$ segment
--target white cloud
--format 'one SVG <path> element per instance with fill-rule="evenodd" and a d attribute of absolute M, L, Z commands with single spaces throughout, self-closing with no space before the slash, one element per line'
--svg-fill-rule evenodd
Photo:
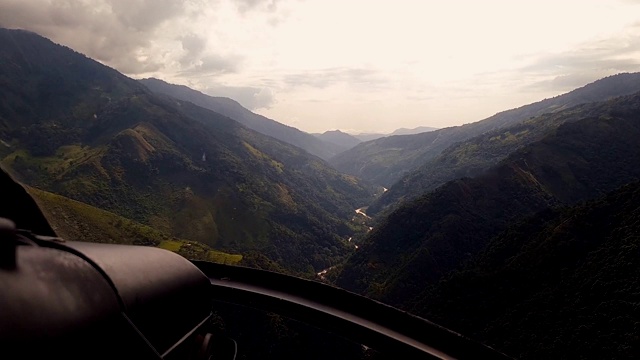
<path fill-rule="evenodd" d="M 277 6 L 278 0 L 234 0 L 237 6 L 239 11 L 242 13 L 253 10 L 265 10 L 271 12 L 277 11 Z"/>
<path fill-rule="evenodd" d="M 238 101 L 241 105 L 250 110 L 269 109 L 276 101 L 273 93 L 270 88 L 243 87 L 220 85 L 213 85 L 203 89 L 203 92 L 211 96 L 228 97 Z"/>
<path fill-rule="evenodd" d="M 184 1 L 176 0 L 115 0 L 111 1 L 97 0 L 24 1 L 20 0 L 3 0 L 0 4 L 0 23 L 3 27 L 20 28 L 33 31 L 106 63 L 125 73 L 136 73 L 161 70 L 164 66 L 161 57 L 156 57 L 153 50 L 158 28 L 170 20 L 184 16 Z"/>
<path fill-rule="evenodd" d="M 207 40 L 203 37 L 193 34 L 187 34 L 179 37 L 183 50 L 186 52 L 182 58 L 181 61 L 182 64 L 191 64 L 205 49 Z"/>

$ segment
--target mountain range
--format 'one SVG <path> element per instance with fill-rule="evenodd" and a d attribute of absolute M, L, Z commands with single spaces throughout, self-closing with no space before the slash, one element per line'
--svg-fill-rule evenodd
<path fill-rule="evenodd" d="M 557 129 L 561 124 L 580 120 L 588 114 L 599 114 L 611 105 L 606 102 L 584 103 L 562 111 L 552 112 L 528 119 L 511 126 L 498 128 L 467 140 L 455 144 L 445 149 L 438 155 L 417 168 L 392 186 L 367 209 L 369 215 L 376 215 L 382 210 L 391 210 L 395 206 L 424 194 L 451 180 L 478 175 L 495 165 L 512 153 L 522 147 L 540 140 Z M 623 74 L 618 76 L 623 77 L 629 75 Z"/>
<path fill-rule="evenodd" d="M 384 292 L 378 295 L 391 301 L 400 297 L 395 292 L 406 292 L 408 297 L 413 296 L 410 284 L 429 283 L 435 281 L 484 247 L 489 239 L 514 220 L 534 214 L 551 206 L 575 204 L 604 194 L 640 177 L 640 168 L 633 165 L 640 161 L 640 120 L 640 94 L 613 99 L 598 106 L 596 111 L 575 109 L 583 119 L 564 123 L 542 139 L 517 149 L 499 163 L 477 177 L 452 180 L 415 200 L 406 202 L 381 221 L 345 267 L 340 285 L 370 294 L 376 293 L 379 285 L 384 284 Z"/>
<path fill-rule="evenodd" d="M 317 133 L 313 135 L 322 140 L 329 143 L 333 144 L 336 148 L 340 149 L 339 152 L 345 151 L 355 146 L 361 142 L 359 139 L 347 133 L 343 132 L 339 130 L 334 130 L 330 131 L 327 131 L 321 134 Z"/>
<path fill-rule="evenodd" d="M 452 180 L 412 200 L 404 202 L 384 217 L 361 243 L 360 248 L 332 277 L 338 285 L 436 320 L 463 333 L 479 337 L 509 354 L 525 358 L 555 357 L 564 354 L 569 357 L 572 352 L 558 349 L 557 339 L 544 334 L 544 328 L 572 340 L 568 348 L 581 353 L 580 345 L 592 342 L 593 332 L 571 333 L 582 326 L 594 326 L 594 318 L 605 318 L 606 308 L 587 317 L 586 310 L 568 326 L 553 328 L 559 322 L 546 314 L 547 323 L 541 325 L 535 320 L 537 312 L 547 309 L 557 315 L 570 305 L 561 301 L 556 281 L 568 281 L 581 266 L 589 268 L 605 260 L 595 260 L 596 253 L 586 251 L 572 252 L 563 243 L 548 245 L 541 240 L 555 234 L 582 241 L 581 231 L 565 233 L 563 220 L 574 221 L 566 217 L 551 223 L 530 219 L 559 211 L 563 206 L 570 213 L 580 213 L 584 202 L 602 197 L 640 179 L 640 119 L 640 93 L 634 95 L 618 97 L 598 104 L 580 105 L 562 112 L 530 120 L 538 124 L 556 123 L 541 137 L 515 149 L 495 165 L 476 176 Z M 595 250 L 604 238 L 613 238 L 620 234 L 631 242 L 639 235 L 626 225 L 638 223 L 638 202 L 615 204 L 631 211 L 618 223 L 593 222 L 604 227 L 591 229 Z M 609 276 L 603 286 L 617 289 L 616 295 L 600 293 L 596 298 L 600 301 L 627 301 L 637 304 L 634 287 L 616 287 Z M 626 338 L 615 341 L 619 354 L 629 354 L 630 334 L 638 334 L 627 327 L 618 329 Z M 469 264 L 481 264 L 483 271 L 493 272 L 476 285 L 469 285 L 478 278 L 465 272 Z M 629 241 L 607 243 L 609 253 L 626 252 Z M 509 230 L 531 220 L 542 239 L 523 230 Z M 489 251 L 501 260 L 501 264 L 485 269 L 484 254 Z M 527 267 L 520 268 L 514 260 L 520 251 L 536 258 L 527 258 Z M 581 271 L 582 283 L 592 284 L 598 280 L 597 275 Z M 526 247 L 523 237 L 537 242 L 545 250 Z M 535 300 L 523 299 L 529 286 L 538 286 L 534 290 Z M 551 276 L 545 262 L 552 258 L 558 270 Z M 548 308 L 546 295 L 557 290 L 559 294 Z M 514 279 L 506 266 L 524 277 Z M 573 287 L 566 294 L 583 294 Z M 561 262 L 570 255 L 575 263 Z M 539 274 L 538 278 L 530 279 L 527 274 Z M 510 289 L 512 281 L 522 282 Z M 512 327 L 499 328 L 504 322 Z M 580 298 L 563 300 L 580 302 Z"/>
<path fill-rule="evenodd" d="M 339 170 L 359 177 L 388 188 L 428 161 L 440 155 L 442 151 L 457 143 L 491 131 L 506 127 L 543 114 L 561 111 L 579 104 L 605 100 L 618 96 L 627 95 L 640 91 L 640 73 L 631 73 L 607 77 L 565 94 L 531 104 L 498 113 L 484 120 L 460 126 L 446 128 L 414 135 L 384 137 L 376 140 L 364 142 L 347 151 L 338 154 L 329 160 L 330 164 Z"/>
<path fill-rule="evenodd" d="M 334 264 L 354 250 L 346 240 L 362 227 L 350 221 L 354 209 L 367 204 L 372 198 L 375 189 L 352 176 L 341 174 L 316 157 L 299 148 L 252 130 L 225 116 L 185 101 L 153 93 L 144 85 L 65 47 L 60 46 L 33 33 L 16 30 L 0 30 L 0 158 L 3 166 L 27 185 L 99 208 L 140 224 L 147 225 L 168 236 L 201 243 L 222 251 L 237 253 L 256 251 L 296 273 L 313 273 Z"/>
<path fill-rule="evenodd" d="M 415 128 L 401 128 L 397 129 L 390 133 L 364 133 L 350 134 L 354 137 L 358 139 L 363 142 L 378 139 L 384 137 L 398 135 L 409 135 L 416 134 L 438 130 L 438 128 L 424 126 L 420 126 Z"/>
<path fill-rule="evenodd" d="M 401 128 L 396 130 L 391 133 L 367 133 L 351 134 L 337 130 L 332 130 L 321 133 L 314 133 L 313 135 L 324 141 L 335 145 L 338 150 L 336 155 L 354 147 L 362 142 L 377 139 L 384 137 L 398 135 L 403 135 L 416 134 L 438 130 L 436 128 L 423 126 L 411 129 L 407 128 Z"/>

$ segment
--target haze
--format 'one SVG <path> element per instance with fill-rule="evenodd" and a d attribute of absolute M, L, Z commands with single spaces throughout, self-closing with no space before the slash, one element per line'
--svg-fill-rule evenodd
<path fill-rule="evenodd" d="M 308 132 L 320 132 L 337 129 L 353 132 L 389 132 L 397 128 L 422 126 L 443 127 L 476 121 L 503 110 L 558 95 L 607 75 L 640 70 L 640 1 L 465 1 L 257 0 L 112 0 L 70 0 L 48 1 L 0 0 L 0 27 L 28 29 L 83 53 L 134 78 L 155 77 L 174 83 L 186 85 L 214 96 L 230 97 L 256 112 Z"/>

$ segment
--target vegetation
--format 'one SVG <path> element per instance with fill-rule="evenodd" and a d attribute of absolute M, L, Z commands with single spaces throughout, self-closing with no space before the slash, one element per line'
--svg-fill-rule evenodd
<path fill-rule="evenodd" d="M 640 234 L 640 183 L 635 182 L 595 201 L 573 207 L 554 210 L 547 210 L 513 225 L 490 241 L 486 249 L 464 268 L 448 276 L 435 286 L 427 288 L 411 305 L 415 311 L 443 325 L 483 341 L 517 358 L 529 359 L 552 358 L 558 359 L 595 358 L 631 359 L 640 356 L 638 341 L 640 314 L 640 258 L 639 254 Z"/>
<path fill-rule="evenodd" d="M 394 305 L 405 306 L 427 287 L 432 285 L 482 251 L 490 240 L 514 222 L 553 206 L 573 204 L 600 196 L 640 177 L 640 169 L 633 165 L 640 162 L 640 96 L 636 95 L 619 99 L 608 108 L 608 116 L 587 117 L 579 121 L 566 123 L 544 138 L 518 150 L 483 175 L 452 181 L 421 197 L 398 208 L 376 226 L 359 250 L 347 262 L 337 280 L 338 285 L 381 299 Z"/>

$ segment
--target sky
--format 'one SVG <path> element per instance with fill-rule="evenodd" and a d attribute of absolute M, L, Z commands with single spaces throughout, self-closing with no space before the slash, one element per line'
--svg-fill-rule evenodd
<path fill-rule="evenodd" d="M 442 128 L 481 120 L 498 112 L 561 94 L 606 76 L 618 73 L 640 71 L 640 0 L 441 0 L 43 0 L 0 0 L 0 27 L 30 30 L 83 53 L 134 78 L 156 77 L 172 83 L 186 85 L 209 95 L 230 97 L 255 112 L 308 132 L 320 132 L 337 129 L 350 132 L 390 132 L 396 129 L 426 126 Z"/>

